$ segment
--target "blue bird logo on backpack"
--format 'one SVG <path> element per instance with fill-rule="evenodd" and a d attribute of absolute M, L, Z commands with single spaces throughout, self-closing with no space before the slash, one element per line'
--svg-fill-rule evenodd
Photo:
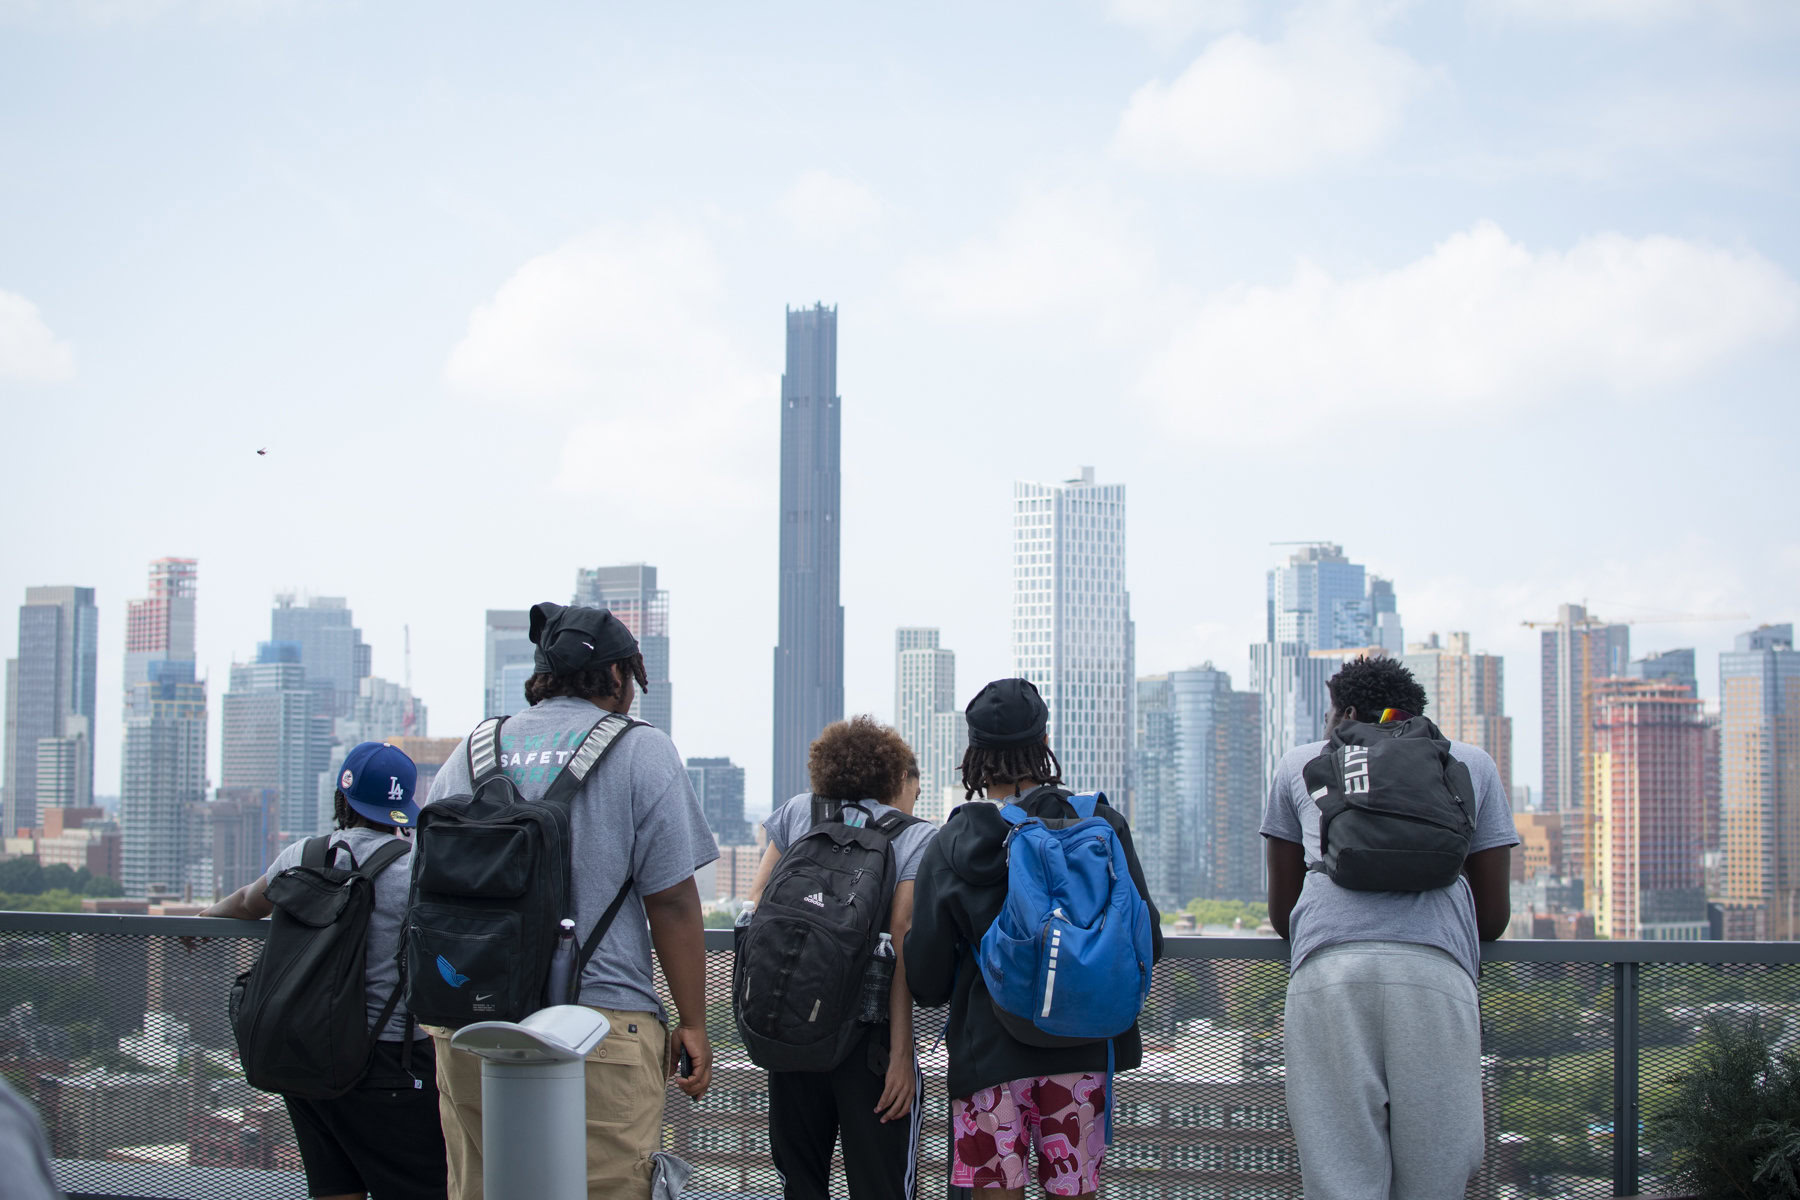
<path fill-rule="evenodd" d="M 468 982 L 468 977 L 458 972 L 452 964 L 444 956 L 438 955 L 436 962 L 439 973 L 452 988 L 459 988 Z"/>

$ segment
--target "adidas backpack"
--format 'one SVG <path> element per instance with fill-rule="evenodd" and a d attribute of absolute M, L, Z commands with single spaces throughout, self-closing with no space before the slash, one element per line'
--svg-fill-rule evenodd
<path fill-rule="evenodd" d="M 373 879 L 413 847 L 399 838 L 382 844 L 358 866 L 348 846 L 336 848 L 351 859 L 349 869 L 333 866 L 329 834 L 306 841 L 299 864 L 271 878 L 266 894 L 273 907 L 269 936 L 254 966 L 237 977 L 229 993 L 228 1012 L 245 1077 L 253 1087 L 300 1098 L 329 1099 L 345 1094 L 365 1077 L 377 1041 L 401 994 L 398 984 L 372 1026 L 367 1019 L 366 959 L 369 921 L 374 905 Z"/>
<path fill-rule="evenodd" d="M 1131 877 L 1124 847 L 1109 821 L 1096 815 L 1103 794 L 1063 795 L 1078 815 L 1075 820 L 1032 817 L 1015 802 L 999 810 L 1012 829 L 1007 838 L 1008 890 L 1001 912 L 980 939 L 977 961 L 999 1021 L 1016 1040 L 1038 1046 L 1061 1046 L 1114 1038 L 1131 1029 L 1148 995 L 1153 953 L 1148 907 Z"/>
<path fill-rule="evenodd" d="M 1472 779 L 1466 766 L 1452 755 L 1449 741 L 1428 718 L 1416 715 L 1403 722 L 1384 725 L 1345 720 L 1336 726 L 1322 751 L 1303 768 L 1304 784 L 1320 810 L 1320 861 L 1309 865 L 1345 888 L 1368 891 L 1429 891 L 1452 885 L 1460 873 L 1472 842 L 1476 806 Z"/>
<path fill-rule="evenodd" d="M 402 953 L 407 1005 L 419 1021 L 454 1028 L 482 1020 L 518 1020 L 547 1004 L 571 1003 L 574 997 L 544 996 L 560 921 L 573 915 L 569 807 L 588 777 L 620 737 L 639 722 L 610 712 L 595 724 L 538 801 L 525 801 L 504 772 L 498 738 L 504 717 L 485 720 L 469 737 L 467 749 L 471 787 L 469 793 L 435 801 L 420 809 Z M 581 947 L 572 979 L 578 992 L 581 972 L 629 893 L 633 881 L 628 877 Z"/>
<path fill-rule="evenodd" d="M 732 995 L 734 1019 L 752 1062 L 766 1070 L 824 1072 L 841 1063 L 865 1029 L 858 1021 L 862 980 L 881 933 L 887 930 L 891 895 L 898 879 L 892 840 L 920 818 L 894 811 L 871 823 L 849 823 L 866 816 L 861 809 L 814 797 L 811 828 L 783 852 L 740 941 L 734 961 Z"/>

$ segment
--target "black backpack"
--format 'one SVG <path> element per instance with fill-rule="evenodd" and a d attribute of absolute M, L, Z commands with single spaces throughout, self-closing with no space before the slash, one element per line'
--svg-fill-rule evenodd
<path fill-rule="evenodd" d="M 920 818 L 894 811 L 867 825 L 845 823 L 842 803 L 814 797 L 811 829 L 791 844 L 779 860 L 736 950 L 732 985 L 733 1014 L 752 1063 L 768 1070 L 822 1072 L 842 1063 L 865 1029 L 858 1021 L 862 980 L 881 933 L 887 930 L 891 895 L 898 879 L 892 840 Z"/>
<path fill-rule="evenodd" d="M 1320 808 L 1320 861 L 1309 865 L 1345 888 L 1368 891 L 1427 891 L 1451 886 L 1461 871 L 1474 833 L 1475 794 L 1468 768 L 1451 754 L 1450 743 L 1430 720 L 1420 715 L 1394 725 L 1341 721 L 1322 750 L 1303 770 L 1304 784 Z"/>
<path fill-rule="evenodd" d="M 486 719 L 467 739 L 471 791 L 432 802 L 420 809 L 402 953 L 407 1005 L 419 1021 L 454 1028 L 485 1020 L 516 1021 L 548 1004 L 572 1002 L 573 996 L 545 998 L 546 983 L 561 921 L 573 916 L 569 807 L 588 777 L 625 732 L 642 723 L 611 712 L 595 723 L 538 802 L 525 801 L 504 772 L 498 737 L 505 717 Z M 629 894 L 633 881 L 628 877 L 581 947 L 572 979 L 577 993 L 581 972 Z"/>
<path fill-rule="evenodd" d="M 305 842 L 300 864 L 271 878 L 265 894 L 274 907 L 268 937 L 255 965 L 237 977 L 228 997 L 229 1017 L 246 1079 L 255 1088 L 301 1098 L 328 1099 L 343 1095 L 366 1076 L 377 1039 L 393 1012 L 401 992 L 398 984 L 371 1027 L 366 1014 L 366 957 L 369 919 L 374 907 L 374 878 L 413 847 L 399 839 L 382 844 L 359 866 L 347 846 L 339 848 L 352 859 L 349 869 L 333 866 L 328 834 Z"/>

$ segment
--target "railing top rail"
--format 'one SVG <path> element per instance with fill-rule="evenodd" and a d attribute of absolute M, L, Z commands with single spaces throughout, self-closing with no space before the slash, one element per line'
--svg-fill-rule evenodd
<path fill-rule="evenodd" d="M 1786 965 L 1800 964 L 1800 942 L 1541 940 L 1508 940 L 1483 944 L 1482 961 L 1530 963 L 1750 964 Z M 37 913 L 0 910 L 0 932 L 84 933 L 98 935 L 263 938 L 268 924 L 219 918 L 78 913 Z M 1166 935 L 1164 941 L 1166 959 L 1286 961 L 1289 943 L 1276 938 L 1187 935 Z M 732 929 L 710 929 L 705 932 L 708 952 L 724 952 L 732 949 Z"/>

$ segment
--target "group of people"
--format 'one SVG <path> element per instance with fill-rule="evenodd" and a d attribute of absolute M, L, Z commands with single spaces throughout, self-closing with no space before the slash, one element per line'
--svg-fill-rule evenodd
<path fill-rule="evenodd" d="M 911 817 L 920 777 L 912 751 L 894 730 L 864 716 L 830 725 L 810 748 L 810 791 L 777 808 L 764 823 L 768 842 L 749 899 L 761 903 L 824 823 L 842 848 L 884 847 L 876 927 L 892 976 L 873 976 L 885 1000 L 839 1037 L 830 1060 L 769 1072 L 769 1146 L 787 1200 L 825 1200 L 837 1144 L 852 1200 L 915 1196 L 922 1087 L 913 1006 L 944 1007 L 953 1149 L 949 1183 L 997 1199 L 1023 1196 L 1032 1173 L 1046 1196 L 1094 1197 L 1110 1137 L 1111 1076 L 1143 1063 L 1137 1025 L 1104 1039 L 1039 1038 L 1010 1018 L 991 996 L 980 947 L 1008 899 L 1009 857 L 1021 820 L 1056 827 L 1099 820 L 1115 837 L 1137 896 L 1150 901 L 1126 816 L 1100 798 L 1072 796 L 1048 736 L 1049 708 L 1030 681 L 1004 678 L 984 686 L 967 706 L 968 748 L 960 768 L 966 799 L 938 828 Z M 1340 885 L 1337 855 L 1320 838 L 1332 800 L 1306 774 L 1332 741 L 1295 748 L 1282 759 L 1264 809 L 1270 923 L 1293 944 L 1285 1029 L 1288 1105 L 1308 1197 L 1405 1200 L 1459 1196 L 1483 1154 L 1476 980 L 1479 941 L 1498 937 L 1508 922 L 1508 848 L 1518 841 L 1494 764 L 1479 748 L 1448 742 L 1472 803 L 1465 855 L 1440 887 L 1392 891 Z M 719 856 L 679 755 L 665 732 L 633 722 L 586 775 L 568 807 L 569 894 L 576 939 L 603 932 L 579 971 L 572 998 L 605 1014 L 611 1029 L 585 1065 L 589 1195 L 649 1198 L 656 1180 L 666 1086 L 699 1099 L 712 1082 L 699 870 Z M 364 1079 L 336 1098 L 287 1097 L 312 1197 L 480 1199 L 483 1193 L 480 1063 L 449 1044 L 453 1029 L 415 1023 L 403 1000 L 409 859 L 375 875 L 366 949 L 366 1016 L 380 1026 Z M 627 713 L 647 677 L 634 637 L 605 609 L 538 605 L 531 627 L 538 654 L 522 711 L 499 725 L 496 764 L 467 742 L 441 768 L 422 807 L 463 798 L 496 766 L 527 805 L 543 799 L 602 716 Z M 397 749 L 372 743 L 354 749 L 340 771 L 330 852 L 346 865 L 361 862 L 421 824 L 414 765 Z M 1423 690 L 1395 660 L 1356 659 L 1331 680 L 1332 727 L 1411 731 L 1427 707 Z M 210 908 L 207 915 L 259 920 L 272 912 L 271 884 L 303 860 L 297 842 L 258 879 Z M 1151 960 L 1162 956 L 1159 918 L 1148 906 Z M 675 1011 L 658 1000 L 659 965 Z"/>

